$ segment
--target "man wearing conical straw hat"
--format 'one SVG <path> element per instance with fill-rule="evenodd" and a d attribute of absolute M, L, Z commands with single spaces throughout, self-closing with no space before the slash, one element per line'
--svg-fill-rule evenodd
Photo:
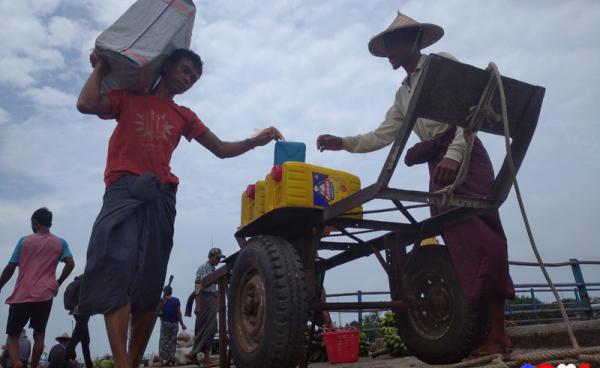
<path fill-rule="evenodd" d="M 514 297 L 514 287 L 508 271 L 507 243 L 498 212 L 492 212 L 443 229 L 442 236 L 450 254 L 465 296 L 475 301 L 481 300 L 485 304 L 491 325 L 489 334 L 485 342 L 474 351 L 475 355 L 507 352 L 511 344 L 504 328 L 504 299 Z M 354 153 L 370 152 L 383 148 L 394 141 L 402 125 L 413 91 L 421 75 L 421 69 L 428 56 L 421 53 L 422 49 L 431 45 L 444 36 L 444 30 L 438 25 L 419 22 L 399 12 L 389 27 L 372 38 L 368 45 L 371 55 L 388 58 L 393 70 L 403 68 L 407 74 L 396 94 L 394 102 L 386 114 L 383 122 L 374 131 L 354 136 L 340 137 L 328 134 L 320 135 L 317 139 L 317 147 L 321 150 L 344 150 Z M 406 152 L 405 163 L 409 166 L 428 162 L 430 174 L 430 191 L 438 191 L 454 181 L 465 152 L 466 144 L 462 128 L 427 119 L 417 118 L 413 130 L 421 141 Z M 486 151 L 479 139 L 475 138 L 471 154 L 468 172 L 464 183 L 457 187 L 454 193 L 468 196 L 483 197 L 489 192 L 494 179 L 493 168 Z M 431 207 L 432 216 L 448 211 L 448 207 Z M 448 53 L 439 53 L 440 56 L 456 60 Z"/>

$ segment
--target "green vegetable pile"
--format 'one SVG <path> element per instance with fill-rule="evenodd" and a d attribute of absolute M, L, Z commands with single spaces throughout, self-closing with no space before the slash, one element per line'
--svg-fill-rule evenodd
<path fill-rule="evenodd" d="M 383 316 L 379 318 L 379 327 L 384 339 L 385 347 L 373 353 L 372 357 L 376 357 L 380 355 L 387 354 L 391 355 L 395 357 L 399 357 L 408 355 L 407 349 L 401 338 L 395 325 L 393 313 L 388 310 Z"/>
<path fill-rule="evenodd" d="M 367 337 L 365 333 L 361 332 L 359 336 L 359 354 L 362 358 L 369 355 L 369 344 L 367 340 Z"/>

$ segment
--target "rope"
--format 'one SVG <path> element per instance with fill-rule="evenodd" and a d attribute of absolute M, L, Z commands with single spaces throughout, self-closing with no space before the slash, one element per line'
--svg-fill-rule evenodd
<path fill-rule="evenodd" d="M 600 354 L 582 354 L 580 355 L 579 356 L 579 360 L 584 362 L 591 363 L 600 363 Z"/>
<path fill-rule="evenodd" d="M 536 363 L 549 361 L 556 360 L 562 358 L 567 358 L 578 359 L 580 355 L 584 354 L 588 355 L 600 353 L 600 347 L 582 347 L 584 348 L 564 349 L 557 350 L 551 351 L 546 351 L 527 353 L 520 354 L 511 356 L 511 360 L 521 363 Z"/>
<path fill-rule="evenodd" d="M 442 368 L 459 368 L 476 366 L 490 368 L 520 367 L 522 363 L 546 363 L 556 365 L 573 363 L 573 360 L 590 363 L 600 363 L 600 346 L 581 348 L 575 336 L 571 324 L 563 303 L 559 296 L 555 286 L 548 273 L 538 250 L 528 218 L 519 185 L 516 177 L 517 173 L 514 163 L 511 150 L 506 98 L 501 75 L 495 63 L 490 62 L 488 68 L 495 80 L 500 99 L 501 112 L 507 156 L 506 161 L 512 175 L 515 192 L 528 237 L 537 262 L 558 304 L 573 348 L 560 350 L 528 353 L 511 356 L 508 362 L 503 361 L 501 356 L 493 355 L 483 358 L 479 358 L 455 364 L 436 366 Z M 479 115 L 480 108 L 486 109 L 489 117 L 489 103 L 482 105 L 483 98 L 491 84 L 487 84 L 474 115 Z M 459 176 L 452 186 L 445 188 L 441 190 L 451 197 Z M 470 147 L 466 146 L 465 159 L 470 152 Z M 463 160 L 461 170 L 465 164 L 468 169 L 468 161 Z M 564 358 L 571 358 L 571 361 Z"/>
<path fill-rule="evenodd" d="M 555 286 L 549 275 L 543 262 L 537 247 L 531 228 L 525 208 L 517 178 L 517 171 L 514 165 L 510 143 L 510 134 L 508 120 L 507 107 L 503 84 L 500 73 L 495 63 L 490 62 L 488 68 L 492 70 L 495 77 L 499 92 L 501 107 L 502 120 L 504 128 L 505 138 L 505 143 L 507 155 L 507 162 L 512 174 L 514 187 L 519 206 L 532 249 L 543 274 L 551 289 L 558 304 L 568 332 L 573 348 L 579 348 L 578 342 L 573 332 L 571 324 L 563 303 L 559 296 Z"/>
<path fill-rule="evenodd" d="M 500 354 L 493 354 L 491 355 L 487 355 L 467 360 L 459 363 L 444 365 L 437 365 L 433 366 L 425 364 L 417 366 L 418 368 L 425 367 L 448 368 L 461 368 L 476 367 L 480 367 L 484 364 L 491 363 L 496 360 L 503 356 Z"/>

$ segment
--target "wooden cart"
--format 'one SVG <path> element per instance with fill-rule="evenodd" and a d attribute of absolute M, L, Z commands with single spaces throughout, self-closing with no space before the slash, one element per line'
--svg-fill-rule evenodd
<path fill-rule="evenodd" d="M 219 282 L 221 367 L 229 366 L 232 357 L 237 367 L 245 368 L 292 367 L 305 365 L 308 320 L 318 320 L 322 310 L 347 310 L 389 308 L 394 311 L 399 332 L 411 354 L 428 363 L 450 363 L 459 361 L 481 343 L 487 332 L 485 310 L 476 302 L 465 298 L 445 246 L 419 246 L 422 239 L 440 234 L 445 226 L 498 209 L 507 197 L 513 182 L 513 177 L 506 157 L 488 196 L 480 198 L 390 188 L 389 183 L 417 118 L 421 117 L 505 137 L 505 129 L 499 116 L 500 104 L 497 82 L 492 72 L 432 55 L 423 66 L 422 75 L 414 90 L 402 127 L 394 142 L 377 181 L 351 196 L 324 209 L 287 207 L 272 210 L 237 231 L 236 236 L 247 239 L 246 246 L 225 261 L 225 265 L 203 281 L 204 285 Z M 376 256 L 389 279 L 391 301 L 374 302 L 322 303 L 320 297 L 327 270 L 372 254 Z M 536 127 L 545 89 L 502 76 L 511 138 L 510 149 L 516 171 L 520 167 Z M 354 209 L 375 199 L 390 201 L 393 207 L 363 212 L 363 220 L 343 217 Z M 409 212 L 423 206 L 453 206 L 451 211 L 418 221 Z M 369 219 L 369 215 L 392 210 L 400 212 L 399 221 L 384 221 Z M 329 258 L 318 258 L 318 250 L 330 250 L 338 252 Z M 413 244 L 411 252 L 405 250 Z"/>

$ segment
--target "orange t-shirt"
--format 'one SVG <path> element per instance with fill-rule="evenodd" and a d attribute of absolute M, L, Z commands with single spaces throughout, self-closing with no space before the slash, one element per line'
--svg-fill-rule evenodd
<path fill-rule="evenodd" d="M 208 129 L 196 115 L 193 111 L 170 100 L 151 95 L 140 95 L 121 90 L 113 90 L 107 94 L 111 102 L 111 114 L 102 118 L 117 120 L 117 125 L 110 138 L 104 180 L 107 187 L 124 174 L 140 175 L 146 172 L 150 172 L 158 176 L 163 183 L 169 183 L 178 184 L 178 178 L 171 172 L 170 163 L 172 155 L 182 136 L 190 141 L 206 133 Z"/>

